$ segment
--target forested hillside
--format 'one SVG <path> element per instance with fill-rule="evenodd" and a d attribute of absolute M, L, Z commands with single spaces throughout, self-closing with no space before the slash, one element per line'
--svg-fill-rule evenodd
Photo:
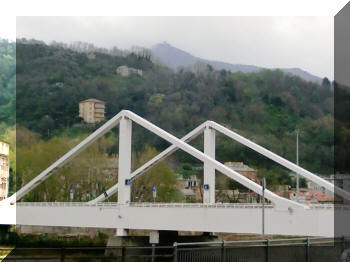
<path fill-rule="evenodd" d="M 1 138 L 11 142 L 11 191 L 14 191 L 15 173 L 17 173 L 17 186 L 21 187 L 61 155 L 76 144 L 99 126 L 83 124 L 78 115 L 78 105 L 79 101 L 92 97 L 105 101 L 107 106 L 106 118 L 109 119 L 123 109 L 129 109 L 175 135 L 181 137 L 201 123 L 209 119 L 226 126 L 292 161 L 295 161 L 295 130 L 300 129 L 300 165 L 316 173 L 327 174 L 333 173 L 333 91 L 330 83 L 326 78 L 321 85 L 305 81 L 298 77 L 285 74 L 280 71 L 265 70 L 253 73 L 233 73 L 224 70 L 216 71 L 210 66 L 201 65 L 200 70 L 181 70 L 176 73 L 168 68 L 154 63 L 148 52 L 107 52 L 103 50 L 79 50 L 57 45 L 46 45 L 40 42 L 18 41 L 16 45 L 1 39 L 0 52 L 1 91 L 0 96 Z M 48 193 L 41 195 L 34 192 L 28 196 L 30 200 L 38 200 L 53 199 L 51 193 L 62 177 L 66 177 L 64 187 L 68 187 L 56 199 L 65 199 L 71 183 L 78 185 L 80 177 L 92 172 L 85 159 L 96 161 L 102 166 L 104 162 L 98 158 L 104 154 L 111 156 L 117 152 L 117 132 L 116 129 L 75 162 L 60 171 L 60 175 L 48 180 L 44 185 L 40 186 L 41 190 Z M 222 161 L 241 161 L 258 169 L 261 176 L 265 175 L 270 186 L 281 184 L 293 184 L 287 171 L 256 153 L 218 134 L 217 139 L 217 160 Z M 156 153 L 165 148 L 168 144 L 135 125 L 133 129 L 134 168 Z M 201 163 L 185 154 L 176 153 L 170 164 L 179 172 L 190 172 L 190 168 Z M 123 77 L 116 74 L 116 68 L 121 65 L 125 65 L 143 70 L 143 76 L 134 75 Z M 169 167 L 165 165 L 154 170 L 146 184 L 159 182 L 156 178 L 159 172 L 164 174 L 166 182 L 172 183 Z M 77 192 L 82 200 L 92 190 L 81 186 Z M 14 124 L 16 119 L 18 124 L 17 141 L 17 161 L 16 154 Z M 201 137 L 192 143 L 199 148 L 203 147 Z M 96 182 L 99 186 L 92 197 L 104 189 L 103 183 Z M 15 53 L 17 57 L 17 88 L 15 78 Z M 170 184 L 164 184 L 164 192 L 171 190 Z M 171 198 L 179 198 L 178 191 L 173 191 Z M 15 102 L 17 98 L 17 103 L 15 119 Z"/>
<path fill-rule="evenodd" d="M 16 87 L 16 66 L 15 62 L 16 52 L 16 46 L 14 42 L 10 42 L 4 39 L 0 39 L 0 140 L 4 140 L 10 144 L 10 153 L 9 158 L 11 170 L 10 168 L 11 175 L 10 178 L 10 190 L 12 194 L 14 187 L 16 183 L 14 173 L 15 175 L 16 159 L 16 142 L 14 125 L 16 120 L 15 117 L 15 111 L 16 101 L 15 97 Z"/>
<path fill-rule="evenodd" d="M 15 77 L 16 67 L 15 63 L 16 49 L 15 43 L 2 39 L 0 39 L 0 129 L 4 130 L 3 129 L 7 126 L 15 124 L 15 81 L 16 81 Z"/>
<path fill-rule="evenodd" d="M 81 121 L 78 117 L 78 102 L 91 97 L 107 101 L 107 120 L 123 109 L 129 109 L 151 121 L 177 136 L 182 136 L 204 121 L 210 119 L 229 127 L 295 162 L 295 129 L 301 129 L 300 161 L 303 166 L 319 173 L 332 173 L 333 164 L 333 93 L 329 82 L 326 78 L 321 86 L 281 72 L 266 70 L 255 73 L 231 73 L 225 70 L 215 71 L 209 65 L 205 72 L 197 73 L 182 71 L 175 73 L 170 69 L 154 64 L 148 57 L 133 53 L 126 56 L 115 56 L 99 53 L 93 55 L 59 47 L 40 44 L 17 43 L 17 119 L 18 123 L 46 137 L 55 135 Z M 243 161 L 256 166 L 271 167 L 270 163 L 252 152 L 219 136 L 218 141 L 218 158 L 222 161 Z M 144 70 L 143 78 L 135 75 L 125 78 L 114 73 L 117 67 L 123 64 Z M 141 141 L 155 145 L 159 148 L 165 145 L 149 135 L 143 135 L 141 139 L 135 141 L 141 145 Z"/>

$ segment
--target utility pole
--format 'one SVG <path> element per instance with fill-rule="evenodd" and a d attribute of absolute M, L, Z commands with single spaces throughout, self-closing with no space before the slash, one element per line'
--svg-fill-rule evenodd
<path fill-rule="evenodd" d="M 297 129 L 296 132 L 296 163 L 299 167 L 299 129 Z M 296 177 L 296 197 L 298 203 L 299 201 L 299 175 L 297 172 Z"/>
<path fill-rule="evenodd" d="M 266 238 L 265 237 L 265 193 L 266 183 L 266 179 L 264 176 L 262 183 L 262 239 Z"/>

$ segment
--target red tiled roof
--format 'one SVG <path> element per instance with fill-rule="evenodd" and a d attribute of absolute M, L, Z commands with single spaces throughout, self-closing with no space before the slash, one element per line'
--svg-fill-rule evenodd
<path fill-rule="evenodd" d="M 319 191 L 315 190 L 301 190 L 299 193 L 300 196 L 305 197 L 306 200 L 316 199 L 319 202 L 332 202 L 334 201 L 334 197 L 331 196 L 323 193 Z M 294 189 L 293 191 L 290 191 L 290 193 L 295 193 Z"/>

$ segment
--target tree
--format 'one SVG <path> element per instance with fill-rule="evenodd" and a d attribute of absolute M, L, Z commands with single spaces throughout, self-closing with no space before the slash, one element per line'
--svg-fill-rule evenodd
<path fill-rule="evenodd" d="M 45 137 L 49 137 L 50 135 L 50 129 L 52 133 L 52 131 L 54 127 L 54 120 L 48 115 L 44 115 L 40 120 L 38 124 L 38 128 L 40 131 L 41 132 L 47 136 Z"/>
<path fill-rule="evenodd" d="M 323 87 L 319 84 L 305 81 L 298 77 L 284 73 L 279 70 L 263 70 L 251 73 L 220 71 L 208 68 L 202 72 L 197 74 L 185 69 L 176 72 L 164 66 L 155 65 L 143 49 L 126 52 L 101 49 L 81 43 L 71 47 L 57 45 L 49 46 L 37 41 L 29 41 L 25 43 L 18 41 L 16 46 L 12 44 L 13 59 L 8 60 L 8 51 L 0 60 L 6 62 L 0 65 L 6 77 L 0 76 L 0 83 L 6 84 L 6 89 L 0 89 L 0 116 L 14 116 L 15 78 L 9 72 L 15 72 L 14 51 L 17 51 L 17 123 L 40 134 L 45 139 L 55 136 L 61 137 L 68 129 L 67 123 L 76 129 L 78 134 L 91 132 L 95 129 L 81 124 L 77 117 L 79 101 L 93 96 L 107 102 L 106 118 L 109 119 L 123 109 L 131 110 L 178 137 L 182 136 L 206 120 L 213 120 L 232 129 L 290 160 L 294 158 L 295 136 L 290 135 L 296 126 L 305 126 L 305 140 L 303 144 L 304 152 L 300 152 L 301 164 L 312 171 L 323 174 L 332 173 L 333 131 L 328 129 L 326 123 L 330 124 L 333 117 L 334 91 Z M 253 165 L 265 168 L 272 172 L 279 169 L 265 159 L 237 146 L 232 146 L 227 142 L 220 142 L 219 156 L 227 161 L 249 161 Z M 159 152 L 168 144 L 140 131 L 135 137 L 133 147 L 140 151 L 145 143 L 154 146 Z M 139 68 L 145 72 L 142 77 L 123 78 L 115 73 L 116 68 L 122 65 Z M 177 162 L 184 161 L 194 166 L 195 160 L 188 156 L 183 157 L 178 154 L 175 158 Z M 12 122 L 6 120 L 5 124 L 1 120 L 0 131 L 5 131 Z M 95 58 L 90 60 L 87 55 L 93 51 Z M 58 80 L 63 82 L 58 85 L 52 80 Z M 276 176 L 283 176 L 278 171 Z M 344 117 L 348 116 L 344 109 Z M 328 86 L 326 79 L 323 84 Z"/>
<path fill-rule="evenodd" d="M 183 198 L 181 192 L 176 188 L 177 180 L 175 174 L 165 161 L 161 161 L 161 162 L 154 166 L 140 177 L 132 181 L 132 201 L 136 201 L 149 202 L 153 201 L 152 189 L 155 185 L 157 188 L 157 202 L 180 202 Z M 137 167 L 148 160 L 156 155 L 157 151 L 153 147 L 146 146 L 143 151 L 135 155 L 136 160 L 133 166 Z"/>
<path fill-rule="evenodd" d="M 86 201 L 96 197 L 103 192 L 105 188 L 112 186 L 117 180 L 116 175 L 110 165 L 117 161 L 116 157 L 111 157 L 105 154 L 111 145 L 115 143 L 115 139 L 107 136 L 101 138 L 82 152 L 75 158 L 54 172 L 50 178 L 49 178 L 23 198 L 27 201 L 69 201 L 69 189 L 75 188 L 75 201 Z M 80 141 L 86 137 L 81 135 L 79 138 L 58 137 L 54 137 L 48 140 L 39 140 L 35 143 L 31 144 L 22 144 L 17 146 L 17 188 L 22 187 L 53 163 Z"/>
<path fill-rule="evenodd" d="M 330 89 L 331 88 L 331 84 L 328 78 L 326 77 L 324 78 L 323 78 L 321 86 L 325 88 Z"/>

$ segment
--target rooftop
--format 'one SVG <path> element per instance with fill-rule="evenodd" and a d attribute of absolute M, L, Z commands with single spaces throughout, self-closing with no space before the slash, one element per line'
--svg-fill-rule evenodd
<path fill-rule="evenodd" d="M 105 103 L 105 102 L 94 98 L 90 98 L 85 100 L 84 100 L 79 103 L 91 102 L 100 103 L 106 104 Z"/>
<path fill-rule="evenodd" d="M 330 195 L 325 194 L 317 190 L 304 189 L 300 189 L 299 195 L 300 197 L 304 197 L 306 200 L 310 200 L 315 199 L 319 202 L 332 202 L 334 201 L 334 197 Z M 290 192 L 291 194 L 295 194 L 296 192 L 295 190 L 291 190 Z"/>
<path fill-rule="evenodd" d="M 255 172 L 256 170 L 251 168 L 243 163 L 244 162 L 225 162 L 225 165 L 232 169 L 236 171 L 248 171 Z"/>

